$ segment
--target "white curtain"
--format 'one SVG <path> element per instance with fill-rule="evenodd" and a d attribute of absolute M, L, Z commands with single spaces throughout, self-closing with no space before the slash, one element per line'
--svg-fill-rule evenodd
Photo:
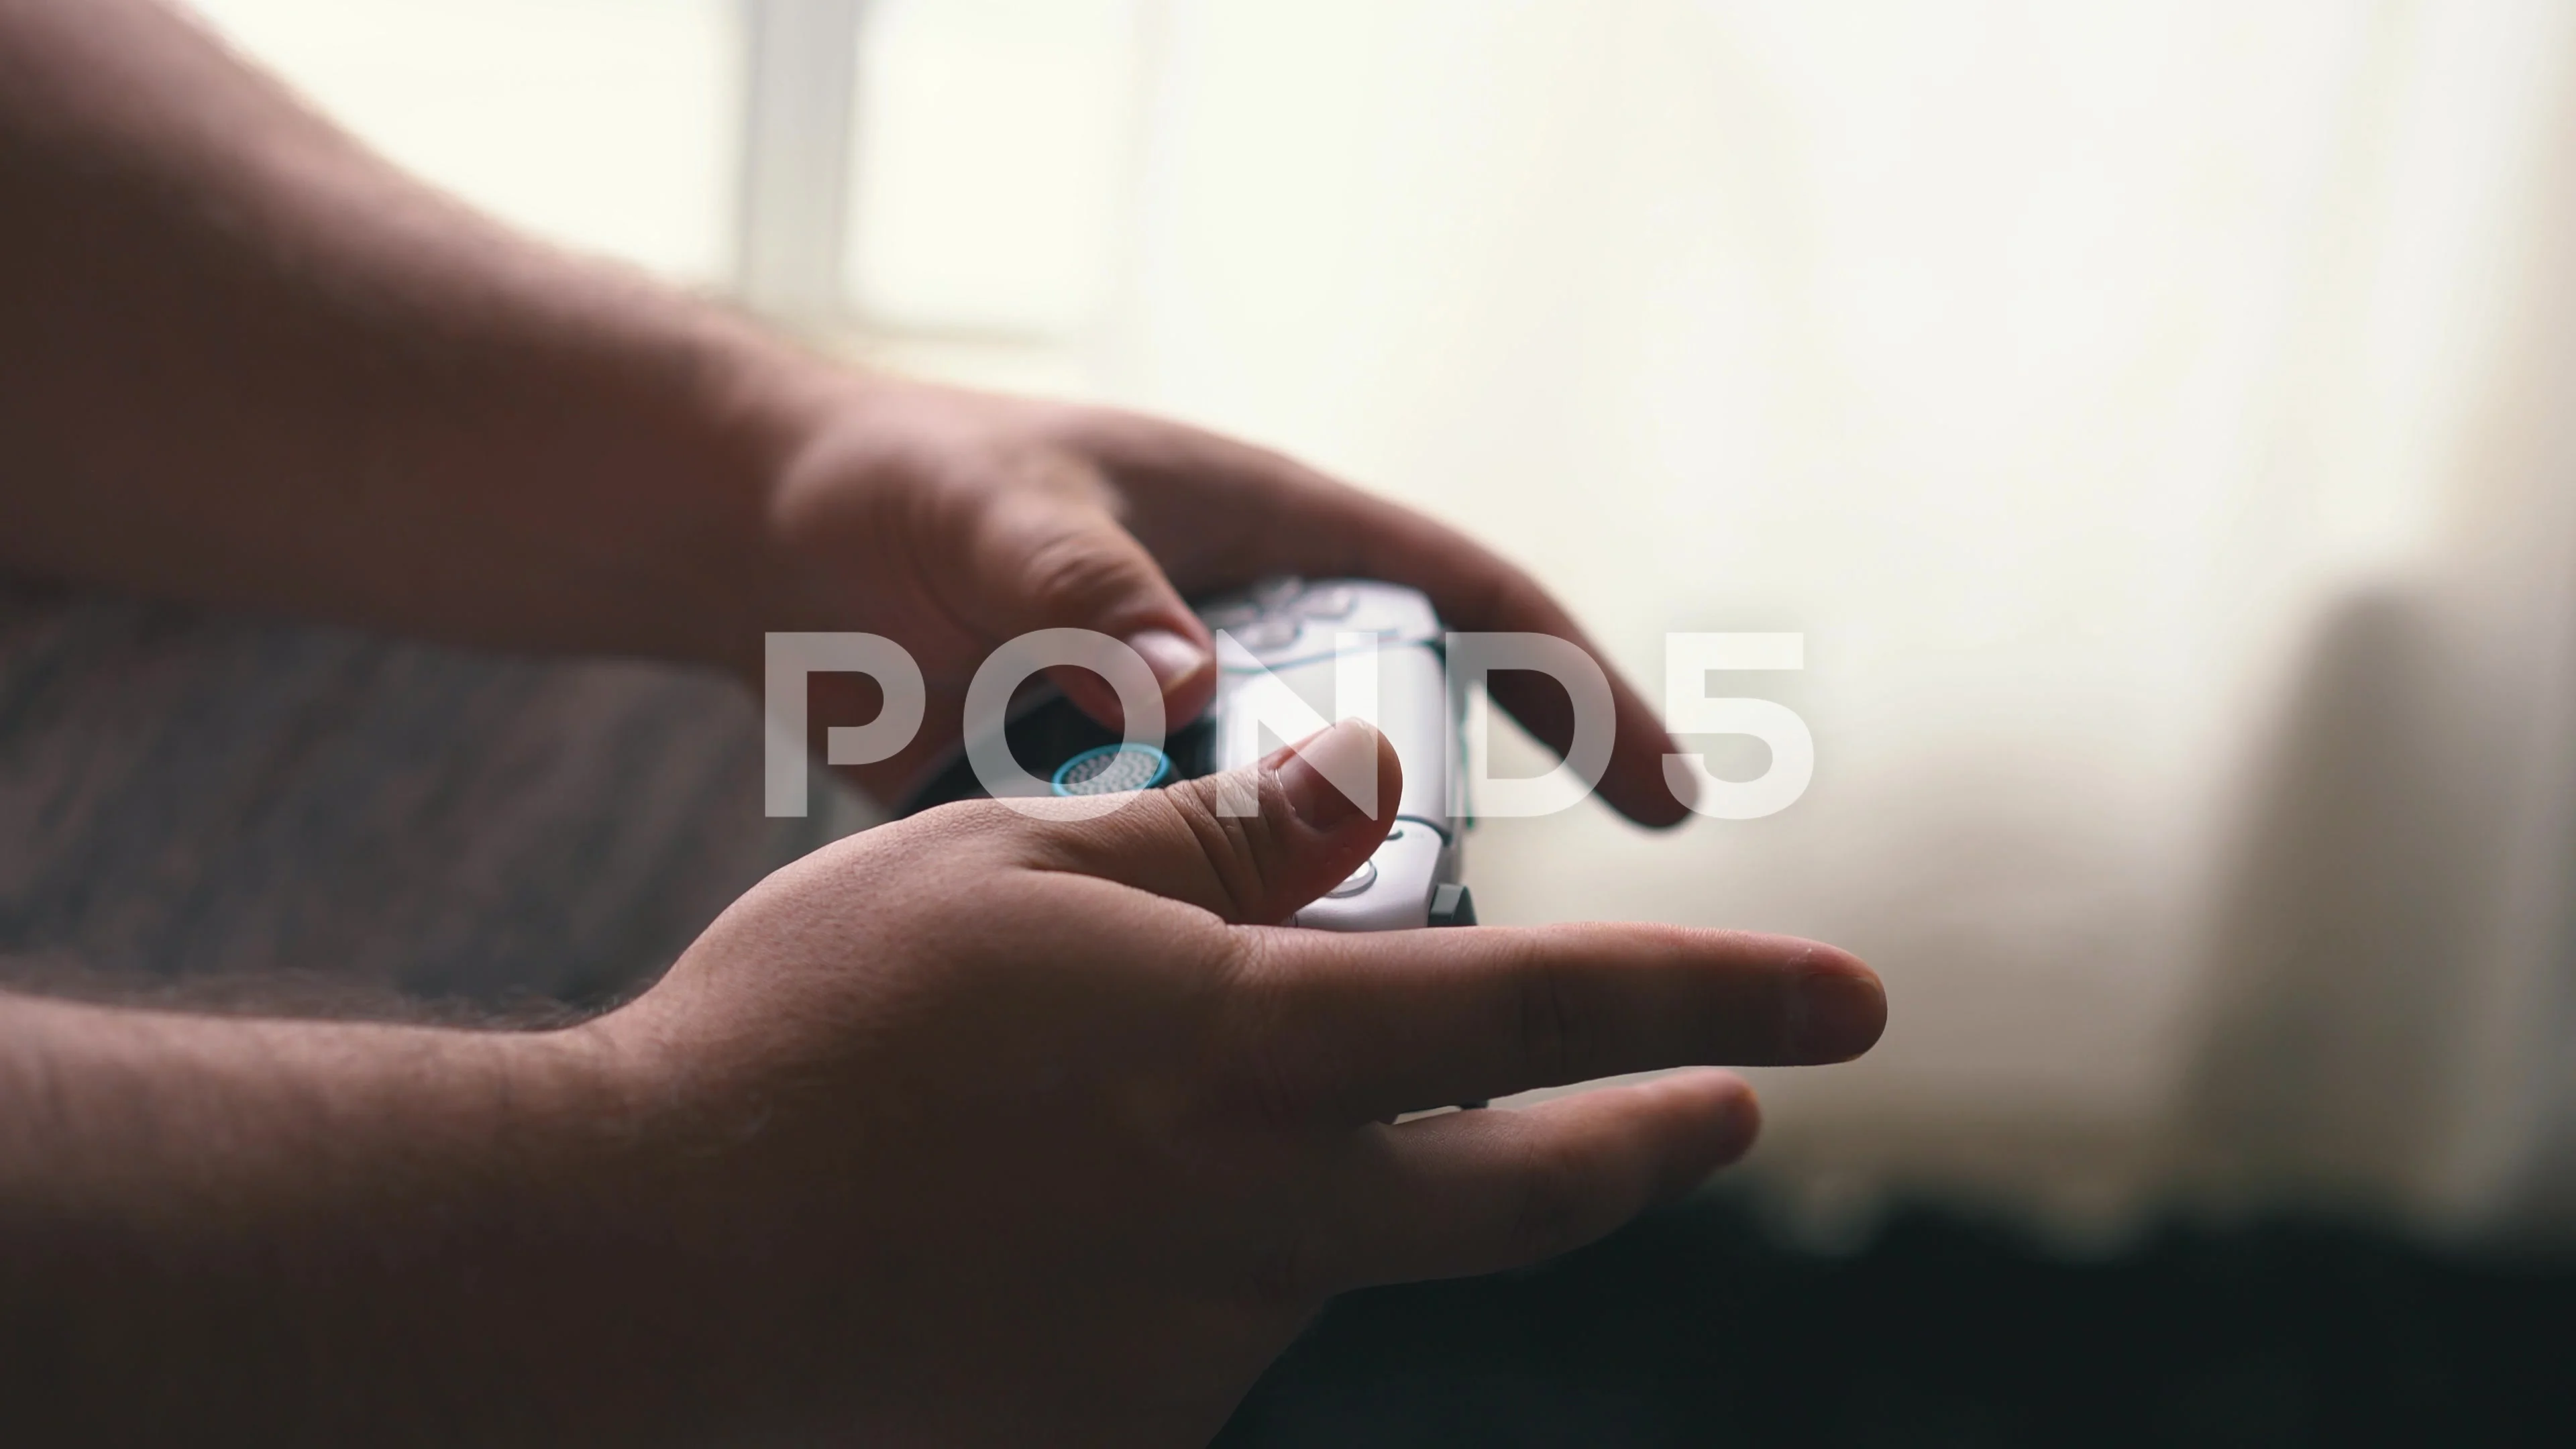
<path fill-rule="evenodd" d="M 2556 3 L 1816 4 L 1249 0 L 1164 8 L 1129 288 L 1093 341 L 1104 392 L 1271 440 L 1464 523 L 1538 569 L 1651 685 L 1670 629 L 1799 630 L 1808 669 L 1744 685 L 1799 709 L 1818 739 L 1816 784 L 1784 815 L 1649 837 L 1600 812 L 1486 826 L 1470 868 L 1489 920 L 1625 916 L 1814 933 L 1864 952 L 1891 983 L 1892 1030 L 1864 1064 L 1765 1075 L 1773 1131 L 1753 1170 L 1824 1232 L 1899 1189 L 2015 1204 L 2073 1231 L 2111 1231 L 2179 1195 L 2231 1204 L 2340 1202 L 2449 1228 L 2567 1216 L 2576 1145 L 2568 1005 L 2576 724 L 2567 696 L 2576 456 L 2555 426 L 2576 401 L 2569 328 L 2531 325 L 2576 251 L 2555 203 L 2574 153 L 2559 144 L 2576 12 Z"/>

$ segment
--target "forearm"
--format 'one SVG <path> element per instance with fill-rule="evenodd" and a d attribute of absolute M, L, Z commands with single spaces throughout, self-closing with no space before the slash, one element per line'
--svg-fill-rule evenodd
<path fill-rule="evenodd" d="M 663 1344 L 617 1342 L 649 1326 L 633 1309 L 632 1195 L 607 1190 L 632 1125 L 584 1058 L 589 1037 L 184 1016 L 0 996 L 0 1421 L 0 1438 L 36 1442 L 343 1440 L 391 1424 L 476 1443 L 612 1420 L 637 1397 L 615 1391 L 620 1357 L 658 1358 Z"/>
<path fill-rule="evenodd" d="M 318 615 L 478 643 L 740 660 L 765 582 L 766 489 L 804 397 L 839 380 L 734 317 L 624 272 L 525 242 L 389 169 L 188 24 L 145 0 L 0 0 L 0 430 L 12 453 L 0 486 L 0 567 L 230 604 Z"/>

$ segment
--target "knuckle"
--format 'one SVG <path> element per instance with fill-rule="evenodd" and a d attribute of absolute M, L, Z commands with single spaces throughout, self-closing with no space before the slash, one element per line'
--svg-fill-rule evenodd
<path fill-rule="evenodd" d="M 1213 1035 L 1211 1072 L 1226 1113 L 1255 1132 L 1284 1133 L 1305 1130 L 1313 1121 L 1312 1067 L 1295 1044 L 1294 1008 L 1284 970 L 1271 951 L 1242 933 L 1228 933 L 1235 939 L 1225 968 L 1223 1026 Z"/>
<path fill-rule="evenodd" d="M 1034 542 L 1019 566 L 1029 598 L 1051 618 L 1064 622 L 1083 622 L 1102 607 L 1122 600 L 1143 582 L 1139 561 L 1131 551 L 1098 529 L 1069 526 Z"/>
<path fill-rule="evenodd" d="M 1251 816 L 1229 814 L 1220 808 L 1223 782 L 1193 781 L 1183 787 L 1159 792 L 1176 822 L 1192 837 L 1209 872 L 1215 898 L 1224 904 L 1224 916 L 1237 923 L 1274 924 L 1268 909 L 1276 883 L 1277 865 L 1267 824 L 1268 799 L 1262 801 L 1262 813 Z"/>

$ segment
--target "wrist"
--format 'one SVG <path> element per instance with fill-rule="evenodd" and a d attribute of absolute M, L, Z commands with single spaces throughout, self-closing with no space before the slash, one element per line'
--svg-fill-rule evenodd
<path fill-rule="evenodd" d="M 568 1410 L 598 1422 L 601 1404 L 614 1400 L 619 1431 L 632 1440 L 691 1439 L 687 1426 L 756 1423 L 813 1394 L 793 1321 L 807 1301 L 781 1257 L 817 1243 L 806 1186 L 774 1160 L 774 1090 L 750 1054 L 726 1050 L 728 1031 L 690 1032 L 670 1007 L 694 1017 L 706 1003 L 667 1003 L 648 997 L 538 1043 L 541 1106 L 535 1114 L 554 1161 L 540 1194 L 552 1241 L 524 1261 L 528 1273 L 546 1284 L 547 1311 L 520 1330 L 540 1358 L 579 1341 L 582 1355 L 551 1391 Z M 645 1362 L 656 1366 L 648 1380 L 633 1373 Z M 835 1376 L 855 1377 L 855 1366 L 837 1365 Z"/>
<path fill-rule="evenodd" d="M 800 616 L 776 522 L 781 488 L 846 382 L 829 363 L 733 318 L 713 318 L 688 367 L 680 409 L 690 435 L 668 542 L 669 551 L 653 652 L 679 662 L 713 667 L 758 684 L 764 633 L 775 629 L 822 627 Z"/>
<path fill-rule="evenodd" d="M 748 1387 L 759 1371 L 737 1340 L 759 1317 L 743 1310 L 744 1285 L 756 1276 L 734 1250 L 725 1176 L 708 1170 L 726 1145 L 694 1120 L 687 1074 L 653 1037 L 609 1028 L 613 1015 L 559 1031 L 491 1035 L 499 1092 L 460 1105 L 461 1118 L 489 1123 L 458 1165 L 459 1175 L 484 1177 L 486 1188 L 431 1235 L 427 1255 L 455 1262 L 462 1278 L 443 1298 L 454 1314 L 453 1360 L 481 1364 L 481 1378 L 494 1390 L 496 1439 L 515 1439 L 521 1426 L 548 1426 L 531 1440 L 547 1442 L 564 1426 L 579 1425 L 584 1438 L 633 1443 L 694 1442 L 759 1409 Z"/>
<path fill-rule="evenodd" d="M 12 1208 L 0 1271 L 15 1286 L 0 1310 L 0 1339 L 39 1323 L 55 1342 L 112 1346 L 130 1387 L 102 1373 L 71 1372 L 22 1409 L 141 1439 L 220 1426 L 273 1442 L 334 1439 L 363 1420 L 454 1414 L 464 1437 L 507 1442 L 529 1425 L 615 1418 L 633 1398 L 631 1367 L 703 1340 L 653 1248 L 666 1234 L 637 1150 L 644 1137 L 628 1079 L 590 1033 L 505 1033 L 372 1024 L 213 1018 L 0 996 L 0 1101 L 0 1185 Z M 696 1384 L 662 1383 L 666 1409 L 686 1409 Z M 134 1399 L 129 1382 L 147 1380 L 158 1395 Z M 477 1385 L 471 1402 L 453 1398 L 456 1383 Z"/>
<path fill-rule="evenodd" d="M 684 604 L 673 626 L 670 656 L 722 669 L 759 688 L 767 633 L 781 630 L 902 629 L 882 608 L 887 581 L 908 569 L 921 510 L 893 481 L 936 468 L 940 454 L 961 442 L 964 431 L 940 404 L 948 390 L 904 379 L 856 372 L 769 335 L 745 329 L 707 369 L 700 407 L 728 448 L 735 484 L 719 535 L 701 537 L 704 564 L 678 595 Z"/>

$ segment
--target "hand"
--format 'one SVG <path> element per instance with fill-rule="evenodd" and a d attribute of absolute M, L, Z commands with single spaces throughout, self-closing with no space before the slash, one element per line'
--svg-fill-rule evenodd
<path fill-rule="evenodd" d="M 646 1178 L 615 1197 L 659 1222 L 650 1281 L 700 1333 L 698 1372 L 756 1406 L 812 1411 L 779 1427 L 798 1443 L 827 1430 L 872 1443 L 1198 1443 L 1215 1431 L 1249 1383 L 1329 1295 L 1355 1285 L 1502 1269 L 1594 1239 L 1747 1150 L 1758 1124 L 1748 1087 L 1727 1072 L 1699 1071 L 1514 1109 L 1387 1122 L 1401 1111 L 1681 1063 L 1818 1063 L 1856 1056 L 1879 1035 L 1885 1000 L 1867 968 L 1829 947 L 1783 938 L 1626 924 L 1334 934 L 1273 926 L 1354 868 L 1383 838 L 1401 782 L 1392 747 L 1353 721 L 1257 766 L 1258 816 L 1219 817 L 1214 780 L 1182 784 L 1085 823 L 1033 821 L 989 801 L 950 806 L 848 840 L 781 871 L 730 909 L 647 995 L 585 1027 L 643 1111 L 633 1141 Z M 1363 814 L 1308 761 L 1377 750 L 1380 798 Z"/>
<path fill-rule="evenodd" d="M 930 691 L 924 729 L 909 751 L 853 774 L 881 800 L 901 799 L 930 763 L 956 746 L 965 684 L 994 647 L 1031 629 L 1078 625 L 1129 641 L 1157 674 L 1171 727 L 1197 716 L 1214 694 L 1212 641 L 1183 598 L 1277 574 L 1369 577 L 1422 588 L 1453 629 L 1549 633 L 1592 649 L 1570 616 L 1529 577 L 1457 532 L 1263 450 L 1152 417 L 898 382 L 852 383 L 843 377 L 809 394 L 772 508 L 787 598 L 769 611 L 775 627 L 858 628 L 891 636 L 916 654 Z M 1633 820 L 1665 827 L 1685 818 L 1660 762 L 1674 747 L 1642 696 L 1613 672 L 1616 742 L 1600 793 Z M 1541 740 L 1561 752 L 1572 738 L 1572 715 L 1562 689 L 1529 673 L 1499 671 L 1490 684 L 1495 698 Z M 1115 726 L 1119 707 L 1101 680 L 1067 669 L 1056 680 L 1092 716 Z M 815 725 L 857 722 L 872 713 L 817 679 Z"/>

